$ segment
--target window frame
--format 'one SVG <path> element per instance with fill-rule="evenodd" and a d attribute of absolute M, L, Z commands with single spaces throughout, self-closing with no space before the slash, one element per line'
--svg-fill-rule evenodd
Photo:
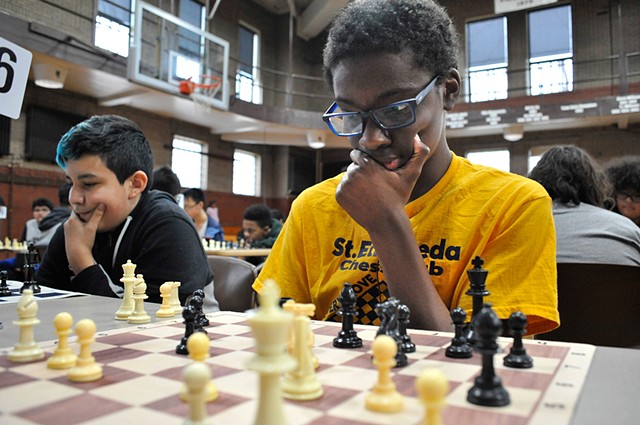
<path fill-rule="evenodd" d="M 182 187 L 193 188 L 198 188 L 203 190 L 207 190 L 208 171 L 208 145 L 203 141 L 177 134 L 174 134 L 171 145 L 172 149 L 171 162 L 172 169 L 176 174 L 180 180 Z M 192 175 L 185 178 L 185 170 L 192 171 L 195 167 L 192 166 L 197 154 L 200 166 L 200 173 L 199 177 L 194 179 Z M 176 141 L 187 144 L 194 144 L 200 146 L 200 151 L 191 151 L 183 147 L 176 147 Z M 187 166 L 183 168 L 182 164 L 176 164 L 176 158 L 180 158 L 182 155 L 184 162 Z M 176 151 L 187 152 L 187 154 L 176 155 Z M 199 180 L 199 185 L 192 184 Z"/>
<path fill-rule="evenodd" d="M 240 58 L 240 34 L 241 28 L 253 34 L 252 65 L 251 63 L 252 72 L 250 74 L 240 69 L 240 64 L 239 62 L 236 71 L 236 81 L 235 94 L 236 98 L 249 103 L 259 104 L 263 104 L 263 92 L 261 80 L 261 47 L 262 37 L 260 31 L 256 28 L 240 20 L 238 28 L 238 58 Z M 250 95 L 246 95 L 245 87 L 245 80 L 249 81 L 251 86 Z"/>
<path fill-rule="evenodd" d="M 233 154 L 232 181 L 232 193 L 235 195 L 239 195 L 260 197 L 262 190 L 261 185 L 262 178 L 261 174 L 262 168 L 262 156 L 259 154 L 245 149 L 235 148 Z M 237 169 L 241 165 L 236 155 L 244 155 L 252 157 L 254 159 L 253 170 L 253 181 L 251 185 L 253 187 L 253 191 L 243 191 L 237 178 L 238 174 L 246 171 Z"/>

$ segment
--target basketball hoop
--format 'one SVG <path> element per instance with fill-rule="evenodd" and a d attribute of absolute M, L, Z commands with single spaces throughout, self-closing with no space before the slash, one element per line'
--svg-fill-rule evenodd
<path fill-rule="evenodd" d="M 222 81 L 220 77 L 212 75 L 200 75 L 201 84 L 193 82 L 191 78 L 181 81 L 179 87 L 180 93 L 190 96 L 196 105 L 201 105 L 207 108 L 212 108 L 211 99 L 213 99 L 219 91 Z"/>

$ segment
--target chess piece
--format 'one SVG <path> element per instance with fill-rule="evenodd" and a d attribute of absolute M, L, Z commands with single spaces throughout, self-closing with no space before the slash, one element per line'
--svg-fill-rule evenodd
<path fill-rule="evenodd" d="M 205 297 L 205 291 L 201 288 L 197 288 L 199 289 L 194 290 L 193 295 L 199 298 L 196 302 L 195 307 L 196 305 L 196 311 L 197 313 L 196 318 L 196 322 L 199 327 L 206 327 L 210 325 L 209 320 L 203 310 L 204 301 Z"/>
<path fill-rule="evenodd" d="M 450 312 L 455 331 L 455 335 L 450 345 L 446 348 L 445 353 L 446 356 L 452 358 L 468 358 L 472 357 L 472 347 L 468 344 L 464 335 L 464 329 L 466 317 L 466 313 L 461 307 L 456 307 Z"/>
<path fill-rule="evenodd" d="M 179 354 L 185 355 L 189 354 L 187 344 L 188 338 L 194 333 L 195 329 L 195 321 L 196 313 L 195 308 L 191 305 L 186 305 L 182 311 L 182 316 L 184 320 L 185 328 L 185 333 L 180 342 L 176 347 L 176 353 Z"/>
<path fill-rule="evenodd" d="M 533 365 L 533 359 L 526 352 L 526 350 L 523 344 L 522 337 L 526 332 L 527 317 L 522 312 L 518 311 L 511 314 L 508 321 L 510 332 L 513 336 L 513 343 L 509 353 L 503 360 L 504 366 L 523 369 L 526 368 L 531 368 Z"/>
<path fill-rule="evenodd" d="M 399 346 L 395 356 L 396 363 L 394 367 L 404 367 L 409 363 L 406 355 L 402 350 L 402 339 L 399 332 L 399 328 L 398 313 L 400 305 L 399 301 L 396 298 L 392 297 L 377 305 L 376 312 L 381 320 L 381 324 L 377 332 L 377 335 L 387 335 L 393 338 Z"/>
<path fill-rule="evenodd" d="M 210 425 L 212 424 L 207 418 L 206 397 L 208 385 L 210 381 L 210 369 L 204 362 L 193 362 L 185 367 L 183 371 L 183 376 L 189 407 L 187 420 L 183 423 L 186 425 Z"/>
<path fill-rule="evenodd" d="M 401 351 L 404 353 L 411 353 L 416 351 L 416 345 L 411 341 L 411 337 L 408 335 L 407 330 L 410 320 L 410 310 L 408 306 L 404 304 L 400 304 L 398 308 L 398 334 L 400 339 L 401 347 Z"/>
<path fill-rule="evenodd" d="M 272 280 L 266 280 L 263 288 L 259 295 L 260 305 L 247 320 L 255 340 L 255 349 L 256 353 L 247 364 L 248 369 L 258 372 L 260 382 L 259 386 L 258 405 L 255 424 L 264 425 L 283 425 L 287 424 L 284 414 L 280 377 L 284 373 L 290 371 L 296 366 L 296 362 L 286 351 L 287 338 L 293 319 L 291 313 L 283 311 L 278 304 L 280 291 L 276 283 Z"/>
<path fill-rule="evenodd" d="M 391 413 L 398 412 L 402 410 L 404 406 L 404 398 L 396 389 L 395 385 L 392 381 L 390 372 L 391 368 L 395 366 L 395 358 L 398 347 L 397 342 L 390 336 L 382 334 L 377 336 L 372 344 L 372 350 L 374 359 L 374 363 L 378 369 L 378 378 L 376 383 L 370 392 L 365 395 L 365 407 L 370 410 L 378 412 Z"/>
<path fill-rule="evenodd" d="M 133 324 L 143 324 L 151 322 L 151 317 L 146 312 L 144 308 L 144 300 L 148 298 L 146 291 L 147 287 L 142 274 L 138 274 L 133 285 L 133 290 L 134 310 L 128 318 L 128 323 Z"/>
<path fill-rule="evenodd" d="M 8 360 L 15 362 L 30 362 L 44 358 L 44 351 L 36 343 L 34 339 L 34 326 L 40 323 L 40 320 L 36 317 L 38 309 L 38 305 L 31 289 L 25 289 L 17 305 L 18 320 L 14 321 L 13 324 L 19 327 L 19 341 L 7 355 Z"/>
<path fill-rule="evenodd" d="M 37 251 L 33 242 L 29 242 L 28 247 L 28 252 L 23 254 L 25 259 L 25 263 L 23 267 L 24 273 L 24 283 L 20 290 L 21 294 L 25 289 L 31 289 L 34 294 L 41 292 L 41 288 L 37 283 L 35 279 L 35 269 L 38 263 L 38 255 Z"/>
<path fill-rule="evenodd" d="M 156 317 L 161 318 L 169 318 L 175 316 L 175 309 L 171 306 L 170 301 L 172 286 L 172 282 L 165 282 L 159 287 L 162 300 L 162 303 L 160 307 L 156 312 Z"/>
<path fill-rule="evenodd" d="M 67 376 L 70 381 L 77 382 L 91 382 L 100 379 L 103 375 L 102 367 L 96 363 L 91 351 L 90 345 L 94 340 L 94 336 L 96 329 L 95 323 L 89 319 L 82 319 L 76 325 L 75 330 L 78 337 L 78 342 L 80 345 L 80 353 L 77 360 L 76 366 L 69 370 Z"/>
<path fill-rule="evenodd" d="M 179 287 L 181 286 L 181 282 L 173 281 L 172 284 L 171 299 L 170 303 L 172 307 L 173 307 L 176 314 L 181 314 L 182 312 L 182 308 L 179 297 Z"/>
<path fill-rule="evenodd" d="M 200 362 L 204 363 L 209 356 L 210 342 L 209 338 L 206 334 L 199 332 L 194 332 L 187 340 L 187 349 L 189 353 L 189 357 L 193 359 L 196 362 Z M 214 383 L 210 379 L 206 387 L 205 402 L 210 402 L 216 400 L 218 396 L 218 391 Z M 184 401 L 188 401 L 188 390 L 185 384 L 180 391 L 180 398 Z"/>
<path fill-rule="evenodd" d="M 467 399 L 470 403 L 483 406 L 495 407 L 508 405 L 510 402 L 509 394 L 503 386 L 501 378 L 496 375 L 493 362 L 494 355 L 499 351 L 499 347 L 496 341 L 502 330 L 502 325 L 501 321 L 491 307 L 491 304 L 485 303 L 481 310 L 477 313 L 476 330 L 478 337 L 475 347 L 476 351 L 480 352 L 482 356 L 482 369 L 480 375 L 475 379 L 474 384 L 468 392 Z"/>
<path fill-rule="evenodd" d="M 2 270 L 1 272 L 0 270 L 0 296 L 11 296 L 12 294 L 11 290 L 10 289 L 7 284 L 8 273 L 6 270 Z"/>
<path fill-rule="evenodd" d="M 433 368 L 429 368 L 420 372 L 416 380 L 416 389 L 418 393 L 420 401 L 425 405 L 425 416 L 422 425 L 443 425 L 441 410 L 444 405 L 446 395 L 449 390 L 449 384 L 444 373 L 439 369 Z"/>
<path fill-rule="evenodd" d="M 338 313 L 342 318 L 342 328 L 337 337 L 333 341 L 333 346 L 339 348 L 357 348 L 362 347 L 362 339 L 357 336 L 357 333 L 354 329 L 354 317 L 357 313 L 356 308 L 357 299 L 354 291 L 352 287 L 349 283 L 345 283 L 338 300 L 340 303 L 340 310 Z"/>
<path fill-rule="evenodd" d="M 486 289 L 485 283 L 489 271 L 481 268 L 484 262 L 481 257 L 476 256 L 472 261 L 474 268 L 467 271 L 470 282 L 470 289 L 465 294 L 472 297 L 472 316 L 466 330 L 465 339 L 469 345 L 475 345 L 476 340 L 475 323 L 475 318 L 482 307 L 484 303 L 484 297 L 491 294 Z"/>
<path fill-rule="evenodd" d="M 317 378 L 315 371 L 314 357 L 312 351 L 312 344 L 309 343 L 309 339 L 314 337 L 310 327 L 310 316 L 313 316 L 315 312 L 315 304 L 300 304 L 290 300 L 283 305 L 283 309 L 294 314 L 292 330 L 292 345 L 290 348 L 290 352 L 297 361 L 296 369 L 286 372 L 282 384 L 283 396 L 288 399 L 297 400 L 314 400 L 322 396 L 324 392 L 322 385 Z"/>
<path fill-rule="evenodd" d="M 115 315 L 115 320 L 128 320 L 129 316 L 133 313 L 135 304 L 133 298 L 133 285 L 136 280 L 135 273 L 136 264 L 132 264 L 131 260 L 127 260 L 127 262 L 122 265 L 123 271 L 123 276 L 120 280 L 123 284 L 124 290 L 122 302 L 120 307 Z"/>
<path fill-rule="evenodd" d="M 55 331 L 58 336 L 58 344 L 52 356 L 47 359 L 47 367 L 51 369 L 67 369 L 75 366 L 77 361 L 77 355 L 73 353 L 68 341 L 68 335 L 72 332 L 71 329 L 73 321 L 72 316 L 68 313 L 62 312 L 55 315 L 53 323 L 54 323 Z"/>

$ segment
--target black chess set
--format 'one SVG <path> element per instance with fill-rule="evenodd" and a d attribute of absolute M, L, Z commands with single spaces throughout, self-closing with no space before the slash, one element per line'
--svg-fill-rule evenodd
<path fill-rule="evenodd" d="M 503 324 L 492 308 L 492 304 L 484 302 L 484 297 L 491 294 L 486 288 L 487 270 L 482 268 L 483 260 L 476 256 L 472 262 L 474 267 L 467 271 L 470 281 L 470 289 L 465 293 L 473 298 L 473 315 L 467 323 L 467 313 L 460 307 L 452 309 L 451 317 L 455 332 L 450 344 L 444 352 L 447 357 L 458 359 L 472 358 L 474 351 L 482 357 L 482 370 L 467 395 L 467 401 L 475 405 L 496 407 L 508 405 L 510 401 L 509 394 L 502 384 L 501 378 L 497 376 L 494 367 L 494 356 L 502 350 L 496 340 L 503 334 Z M 396 367 L 403 367 L 408 364 L 407 353 L 415 352 L 415 346 L 407 332 L 410 316 L 409 308 L 393 297 L 377 305 L 376 312 L 382 321 L 376 335 L 387 335 L 393 338 L 398 346 L 395 359 Z M 342 318 L 342 329 L 333 341 L 333 346 L 337 348 L 362 348 L 362 340 L 354 329 L 354 318 L 357 314 L 355 293 L 350 283 L 345 283 L 338 300 L 340 304 L 339 314 Z M 527 354 L 521 338 L 526 333 L 527 317 L 518 311 L 511 314 L 507 322 L 513 341 L 509 354 L 503 358 L 503 365 L 510 368 L 524 369 L 533 367 L 533 358 Z"/>

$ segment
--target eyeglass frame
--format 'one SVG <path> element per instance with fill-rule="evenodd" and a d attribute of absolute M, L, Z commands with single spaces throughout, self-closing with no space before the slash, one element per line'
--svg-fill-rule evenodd
<path fill-rule="evenodd" d="M 627 192 L 621 191 L 616 193 L 616 200 L 620 200 L 625 201 L 628 199 L 633 203 L 640 203 L 640 195 L 627 193 L 629 192 Z"/>
<path fill-rule="evenodd" d="M 406 99 L 376 108 L 365 111 L 357 112 L 347 112 L 333 113 L 339 107 L 336 101 L 333 102 L 322 117 L 323 120 L 334 134 L 339 137 L 351 137 L 363 134 L 367 118 L 370 116 L 377 126 L 384 130 L 394 130 L 406 127 L 415 123 L 416 117 L 416 109 L 432 90 L 435 86 L 438 79 L 441 75 L 437 73 L 427 84 L 414 98 Z M 412 119 L 408 122 L 396 126 L 388 127 L 379 122 L 374 113 L 377 111 L 397 106 L 402 104 L 406 104 L 410 107 L 412 114 Z M 341 134 L 337 132 L 331 123 L 330 118 L 338 116 L 354 116 L 356 115 L 360 116 L 362 124 L 359 132 L 345 134 Z"/>

